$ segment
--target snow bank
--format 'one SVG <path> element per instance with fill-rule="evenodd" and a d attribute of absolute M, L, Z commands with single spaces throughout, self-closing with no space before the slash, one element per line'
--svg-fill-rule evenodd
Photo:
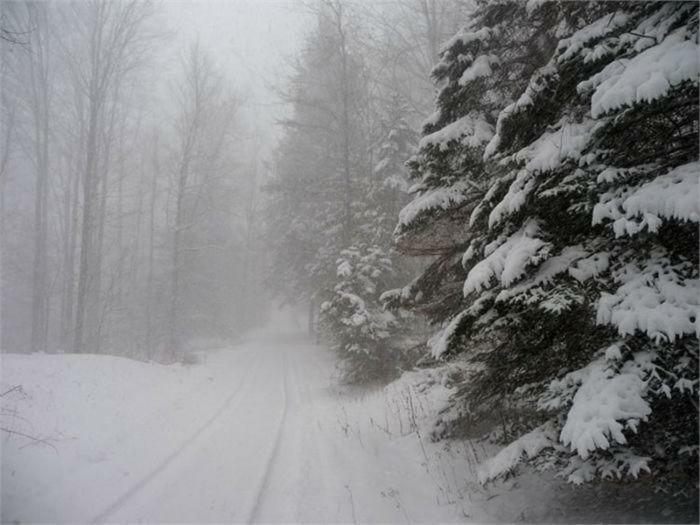
<path fill-rule="evenodd" d="M 237 378 L 216 365 L 220 362 L 212 358 L 212 367 L 150 364 L 106 355 L 35 354 L 27 355 L 3 354 L 0 358 L 2 366 L 0 385 L 3 391 L 20 384 L 26 395 L 7 395 L 0 399 L 2 427 L 44 439 L 56 449 L 15 435 L 3 435 L 2 452 L 2 521 L 48 522 L 52 521 L 87 522 L 179 445 L 207 419 Z M 174 417 L 185 407 L 192 408 L 185 418 Z"/>

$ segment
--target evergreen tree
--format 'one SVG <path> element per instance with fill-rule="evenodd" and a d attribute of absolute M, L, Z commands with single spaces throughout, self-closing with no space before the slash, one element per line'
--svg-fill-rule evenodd
<path fill-rule="evenodd" d="M 336 278 L 335 262 L 341 251 L 351 244 L 352 225 L 350 208 L 355 182 L 360 178 L 365 155 L 361 142 L 360 108 L 364 94 L 361 56 L 351 53 L 350 25 L 352 20 L 340 3 L 330 2 L 319 7 L 317 28 L 310 36 L 292 79 L 290 102 L 293 108 L 293 116 L 285 122 L 287 132 L 277 152 L 276 173 L 267 188 L 270 195 L 268 237 L 273 247 L 270 281 L 276 292 L 291 302 L 305 301 L 309 303 L 311 325 L 325 290 L 332 288 Z"/>
<path fill-rule="evenodd" d="M 344 360 L 346 379 L 355 382 L 385 379 L 394 375 L 411 361 L 410 348 L 406 336 L 409 332 L 407 324 L 408 312 L 400 310 L 392 313 L 384 308 L 382 300 L 387 300 L 383 294 L 407 278 L 411 269 L 392 248 L 392 230 L 397 211 L 406 199 L 405 159 L 412 154 L 415 141 L 414 134 L 404 117 L 406 108 L 397 95 L 391 99 L 384 125 L 384 138 L 379 149 L 379 159 L 370 178 L 358 182 L 356 187 L 363 198 L 353 203 L 354 243 L 342 252 L 336 262 L 337 281 L 321 307 L 321 320 L 338 355 Z"/>
<path fill-rule="evenodd" d="M 420 308 L 442 327 L 428 343 L 434 358 L 466 360 L 469 370 L 453 399 L 453 417 L 481 418 L 495 411 L 510 417 L 506 439 L 526 433 L 481 469 L 483 482 L 507 473 L 525 456 L 556 461 L 571 482 L 631 475 L 653 468 L 675 476 L 684 470 L 697 477 L 697 434 L 698 296 L 698 120 L 697 4 L 691 2 L 663 3 L 481 2 L 471 25 L 447 44 L 433 75 L 441 87 L 436 115 L 426 124 L 418 155 L 411 162 L 419 196 L 401 212 L 396 241 L 403 252 L 436 254 L 436 261 L 401 294 L 402 304 Z"/>

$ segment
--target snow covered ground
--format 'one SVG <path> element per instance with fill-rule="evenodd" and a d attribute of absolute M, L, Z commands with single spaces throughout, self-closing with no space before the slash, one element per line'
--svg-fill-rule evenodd
<path fill-rule="evenodd" d="M 289 330 L 254 334 L 237 346 L 200 351 L 200 364 L 164 366 L 99 355 L 2 355 L 1 394 L 17 385 L 22 387 L 2 396 L 1 427 L 43 439 L 44 443 L 2 432 L 2 522 L 425 522 L 546 520 L 563 521 L 567 515 L 560 486 L 541 476 L 527 476 L 484 489 L 476 481 L 477 464 L 494 452 L 472 441 L 431 443 L 426 434 L 429 417 L 443 393 L 439 387 L 424 392 L 412 382 L 412 374 L 386 388 L 356 393 L 339 388 L 331 354 Z"/>

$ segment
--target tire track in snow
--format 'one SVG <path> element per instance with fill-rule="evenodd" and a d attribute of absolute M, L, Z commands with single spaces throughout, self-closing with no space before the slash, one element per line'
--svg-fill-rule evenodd
<path fill-rule="evenodd" d="M 210 427 L 218 420 L 225 411 L 231 407 L 235 400 L 239 399 L 239 395 L 250 382 L 252 377 L 254 377 L 260 367 L 261 357 L 257 357 L 255 364 L 250 368 L 254 368 L 254 372 L 245 374 L 238 386 L 226 399 L 216 412 L 198 429 L 178 447 L 166 457 L 152 470 L 133 485 L 110 505 L 90 521 L 90 523 L 103 523 L 109 516 L 122 508 L 126 503 L 143 489 L 148 484 L 161 473 L 176 459 L 187 449 Z"/>
<path fill-rule="evenodd" d="M 288 405 L 288 373 L 289 367 L 287 353 L 285 351 L 283 361 L 283 410 L 280 419 L 272 448 L 268 455 L 263 475 L 258 485 L 253 506 L 245 523 L 253 523 L 257 520 L 266 491 L 270 483 L 271 475 L 273 468 L 278 456 L 281 443 L 281 439 L 287 416 L 289 406 Z"/>
<path fill-rule="evenodd" d="M 135 426 L 123 429 L 120 433 L 113 437 L 108 439 L 101 447 L 105 449 L 111 449 L 116 445 L 123 445 L 132 441 L 139 435 L 139 431 L 146 430 L 151 426 L 167 418 L 172 412 L 172 407 L 191 397 L 194 392 L 201 391 L 203 386 L 210 384 L 210 378 L 204 377 L 185 391 L 184 393 L 159 405 L 145 417 L 138 421 Z"/>

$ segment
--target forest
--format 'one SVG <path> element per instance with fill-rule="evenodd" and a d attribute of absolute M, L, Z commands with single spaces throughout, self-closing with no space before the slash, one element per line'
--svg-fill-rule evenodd
<path fill-rule="evenodd" d="M 2 1 L 0 13 L 0 445 L 2 449 L 2 521 L 145 522 L 697 522 L 699 466 L 700 207 L 698 3 L 693 1 L 437 0 L 249 0 L 186 2 L 138 0 Z"/>

